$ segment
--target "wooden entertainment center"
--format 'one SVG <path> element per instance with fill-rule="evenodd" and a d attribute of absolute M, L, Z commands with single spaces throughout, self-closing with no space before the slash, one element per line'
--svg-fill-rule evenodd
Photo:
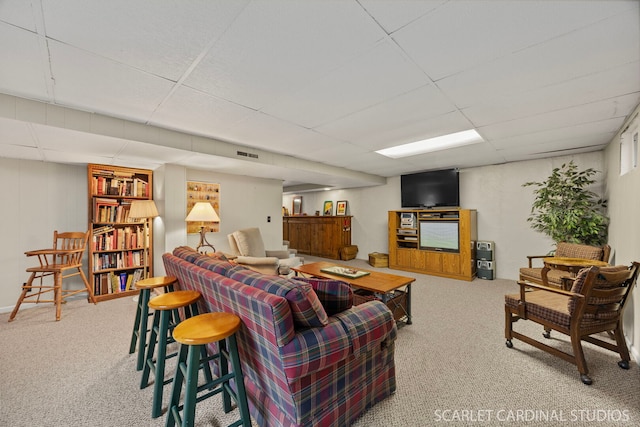
<path fill-rule="evenodd" d="M 470 281 L 476 276 L 475 245 L 477 238 L 477 215 L 476 210 L 453 208 L 448 208 L 436 209 L 406 209 L 388 212 L 389 254 L 389 268 L 409 271 L 445 277 Z M 430 236 L 425 235 L 433 228 L 436 239 L 440 232 L 447 234 L 439 245 L 429 241 Z"/>

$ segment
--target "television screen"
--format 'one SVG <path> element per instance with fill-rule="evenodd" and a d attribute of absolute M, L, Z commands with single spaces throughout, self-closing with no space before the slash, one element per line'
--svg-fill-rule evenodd
<path fill-rule="evenodd" d="M 432 220 L 428 221 L 420 221 L 420 248 L 423 249 L 435 250 L 449 252 L 459 252 L 459 228 L 458 221 L 443 221 Z"/>
<path fill-rule="evenodd" d="M 448 169 L 446 170 L 432 171 L 403 175 L 401 177 L 401 200 L 403 208 L 422 208 L 445 207 L 457 207 L 460 205 L 459 200 L 459 173 L 457 169 Z"/>

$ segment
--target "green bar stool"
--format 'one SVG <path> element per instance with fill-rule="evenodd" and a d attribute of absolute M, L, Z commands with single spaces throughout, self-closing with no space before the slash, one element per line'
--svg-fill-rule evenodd
<path fill-rule="evenodd" d="M 178 280 L 172 276 L 161 276 L 159 277 L 153 277 L 137 281 L 135 285 L 139 292 L 137 308 L 131 339 L 129 354 L 134 353 L 138 345 L 137 371 L 142 371 L 145 357 L 145 350 L 147 343 L 148 322 L 149 314 L 148 304 L 152 290 L 160 287 L 164 288 L 165 293 L 173 291 L 174 285 Z"/>
<path fill-rule="evenodd" d="M 175 328 L 179 321 L 178 309 L 184 309 L 184 318 L 187 319 L 198 314 L 197 302 L 201 297 L 200 292 L 193 290 L 179 290 L 157 296 L 149 301 L 148 306 L 154 310 L 153 322 L 149 338 L 140 387 L 142 389 L 148 387 L 150 371 L 154 371 L 154 385 L 152 409 L 152 417 L 157 419 L 162 413 L 163 386 L 174 380 L 170 378 L 165 380 L 165 361 L 170 358 L 175 357 L 178 353 L 167 354 L 167 344 L 174 342 L 169 333 Z M 205 370 L 206 379 L 212 378 L 210 370 Z M 157 355 L 155 350 L 157 344 Z"/>
<path fill-rule="evenodd" d="M 229 426 L 250 426 L 251 422 L 248 407 L 243 377 L 236 340 L 236 333 L 240 328 L 241 322 L 239 317 L 230 313 L 216 312 L 197 315 L 180 323 L 173 331 L 173 336 L 176 341 L 181 343 L 176 371 L 173 381 L 171 397 L 166 422 L 166 427 L 172 427 L 177 423 L 184 427 L 194 425 L 196 403 L 222 392 L 224 410 L 226 414 L 231 411 L 231 397 L 235 401 L 241 418 Z M 216 379 L 208 380 L 205 384 L 198 386 L 198 369 L 201 364 L 207 364 L 217 358 L 219 369 L 219 375 Z M 204 358 L 201 357 L 202 351 L 210 343 L 218 342 L 218 353 Z M 180 404 L 183 380 L 185 382 L 184 403 Z M 231 389 L 230 382 L 233 378 L 238 392 Z M 231 361 L 232 373 L 228 368 Z"/>

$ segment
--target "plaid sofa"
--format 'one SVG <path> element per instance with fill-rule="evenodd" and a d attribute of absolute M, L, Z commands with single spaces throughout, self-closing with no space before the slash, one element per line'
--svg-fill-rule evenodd
<path fill-rule="evenodd" d="M 598 247 L 581 244 L 562 242 L 558 242 L 554 256 L 558 257 L 577 258 L 593 260 L 598 260 L 608 262 L 611 249 L 609 245 L 605 245 L 602 247 Z M 542 277 L 542 267 L 533 267 L 533 260 L 540 259 L 551 255 L 541 255 L 539 256 L 528 256 L 528 267 L 520 268 L 519 273 L 519 280 L 531 282 L 539 284 L 543 284 Z M 562 288 L 562 278 L 570 275 L 565 271 L 552 269 L 547 273 L 548 284 L 555 287 Z"/>
<path fill-rule="evenodd" d="M 390 310 L 380 300 L 353 306 L 351 289 L 343 282 L 303 281 L 265 275 L 208 255 L 202 255 L 187 246 L 162 255 L 166 273 L 177 278 L 181 289 L 195 289 L 202 293 L 200 312 L 224 311 L 236 313 L 244 324 L 238 333 L 239 348 L 250 411 L 253 419 L 261 426 L 348 426 L 372 406 L 396 391 L 394 346 L 397 330 Z M 323 302 L 318 296 L 330 296 Z"/>

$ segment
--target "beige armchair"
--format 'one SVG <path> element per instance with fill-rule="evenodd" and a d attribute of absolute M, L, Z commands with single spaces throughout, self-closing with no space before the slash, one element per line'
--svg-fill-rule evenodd
<path fill-rule="evenodd" d="M 290 249 L 270 250 L 266 250 L 264 244 L 259 228 L 255 227 L 238 230 L 228 235 L 228 239 L 231 251 L 235 262 L 242 265 L 265 274 L 287 274 L 291 268 L 302 264 L 302 259 L 296 256 L 296 251 Z"/>

